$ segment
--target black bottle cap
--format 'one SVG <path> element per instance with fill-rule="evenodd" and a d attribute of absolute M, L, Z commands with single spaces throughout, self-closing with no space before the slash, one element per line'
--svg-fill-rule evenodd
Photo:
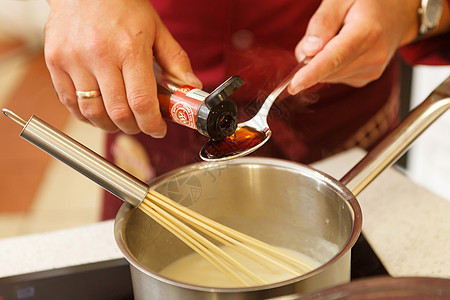
<path fill-rule="evenodd" d="M 214 140 L 221 139 L 231 135 L 236 131 L 237 125 L 237 106 L 232 100 L 228 98 L 231 94 L 243 84 L 243 80 L 238 76 L 232 76 L 217 88 L 205 99 L 203 104 L 199 107 L 197 118 L 197 123 L 198 131 L 204 135 Z"/>

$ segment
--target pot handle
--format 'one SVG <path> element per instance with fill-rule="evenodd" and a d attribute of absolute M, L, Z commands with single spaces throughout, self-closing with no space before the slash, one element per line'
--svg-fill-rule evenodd
<path fill-rule="evenodd" d="M 407 117 L 386 137 L 374 148 L 355 166 L 345 175 L 339 180 L 348 187 L 352 192 L 356 196 L 384 170 L 395 162 L 405 153 L 416 138 L 450 107 L 450 75 L 417 107 L 409 113 Z"/>
<path fill-rule="evenodd" d="M 340 180 L 344 184 L 350 189 L 355 197 L 384 170 L 393 164 L 409 147 L 416 138 L 430 125 L 450 107 L 450 75 L 446 80 L 439 85 L 419 106 L 410 112 L 406 118 L 386 137 L 374 148 Z M 297 299 L 305 295 L 295 294 L 291 294 L 267 299 L 270 300 L 290 300 Z"/>

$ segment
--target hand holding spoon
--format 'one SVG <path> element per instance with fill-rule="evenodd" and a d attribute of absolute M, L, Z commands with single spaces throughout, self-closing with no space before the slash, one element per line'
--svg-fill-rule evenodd
<path fill-rule="evenodd" d="M 254 117 L 247 121 L 239 124 L 234 134 L 223 139 L 217 140 L 210 140 L 204 145 L 199 154 L 202 159 L 206 161 L 221 161 L 228 160 L 247 155 L 255 151 L 268 141 L 272 134 L 267 121 L 267 117 L 271 107 L 276 99 L 285 89 L 289 84 L 298 70 L 308 62 L 304 59 L 294 70 L 289 73 L 275 89 L 271 93 L 266 99 L 260 109 Z"/>

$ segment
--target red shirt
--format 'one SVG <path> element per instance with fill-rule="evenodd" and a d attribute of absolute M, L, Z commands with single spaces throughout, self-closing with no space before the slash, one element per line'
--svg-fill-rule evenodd
<path fill-rule="evenodd" d="M 204 82 L 204 90 L 210 91 L 231 75 L 240 75 L 246 83 L 232 96 L 239 108 L 239 120 L 245 121 L 255 114 L 264 99 L 278 83 L 281 78 L 295 66 L 294 48 L 305 32 L 309 20 L 319 5 L 321 1 L 275 0 L 252 1 L 246 0 L 197 0 L 193 1 L 151 0 L 164 23 L 175 38 L 188 53 L 195 73 Z M 353 146 L 358 145 L 368 148 L 388 131 L 397 121 L 398 77 L 396 59 L 379 79 L 362 88 L 353 88 L 342 85 L 325 85 L 313 91 L 294 96 L 278 99 L 272 108 L 269 117 L 269 124 L 273 133 L 271 140 L 253 155 L 277 157 L 304 163 L 308 163 Z M 145 163 L 135 163 L 131 166 L 121 166 L 133 172 L 133 167 L 142 168 L 134 173 L 144 174 L 141 179 L 147 181 L 170 170 L 199 160 L 198 152 L 207 140 L 196 131 L 169 122 L 167 136 L 160 140 L 141 134 L 134 136 L 149 156 Z M 108 136 L 107 158 L 115 162 L 134 161 L 135 155 L 124 150 L 115 142 L 118 134 Z M 121 202 L 108 195 L 103 218 L 113 218 Z"/>

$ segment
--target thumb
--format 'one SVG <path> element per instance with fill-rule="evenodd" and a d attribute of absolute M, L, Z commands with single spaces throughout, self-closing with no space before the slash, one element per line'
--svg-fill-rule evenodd
<path fill-rule="evenodd" d="M 298 61 L 302 61 L 303 57 L 313 57 L 336 35 L 342 26 L 346 13 L 354 1 L 330 0 L 324 0 L 309 21 L 305 35 L 298 44 L 295 50 L 295 54 Z"/>
<path fill-rule="evenodd" d="M 188 55 L 175 39 L 173 37 L 165 26 L 161 22 L 154 41 L 154 49 L 155 57 L 162 69 L 184 82 L 196 87 L 201 88 L 203 83 L 194 75 Z"/>

